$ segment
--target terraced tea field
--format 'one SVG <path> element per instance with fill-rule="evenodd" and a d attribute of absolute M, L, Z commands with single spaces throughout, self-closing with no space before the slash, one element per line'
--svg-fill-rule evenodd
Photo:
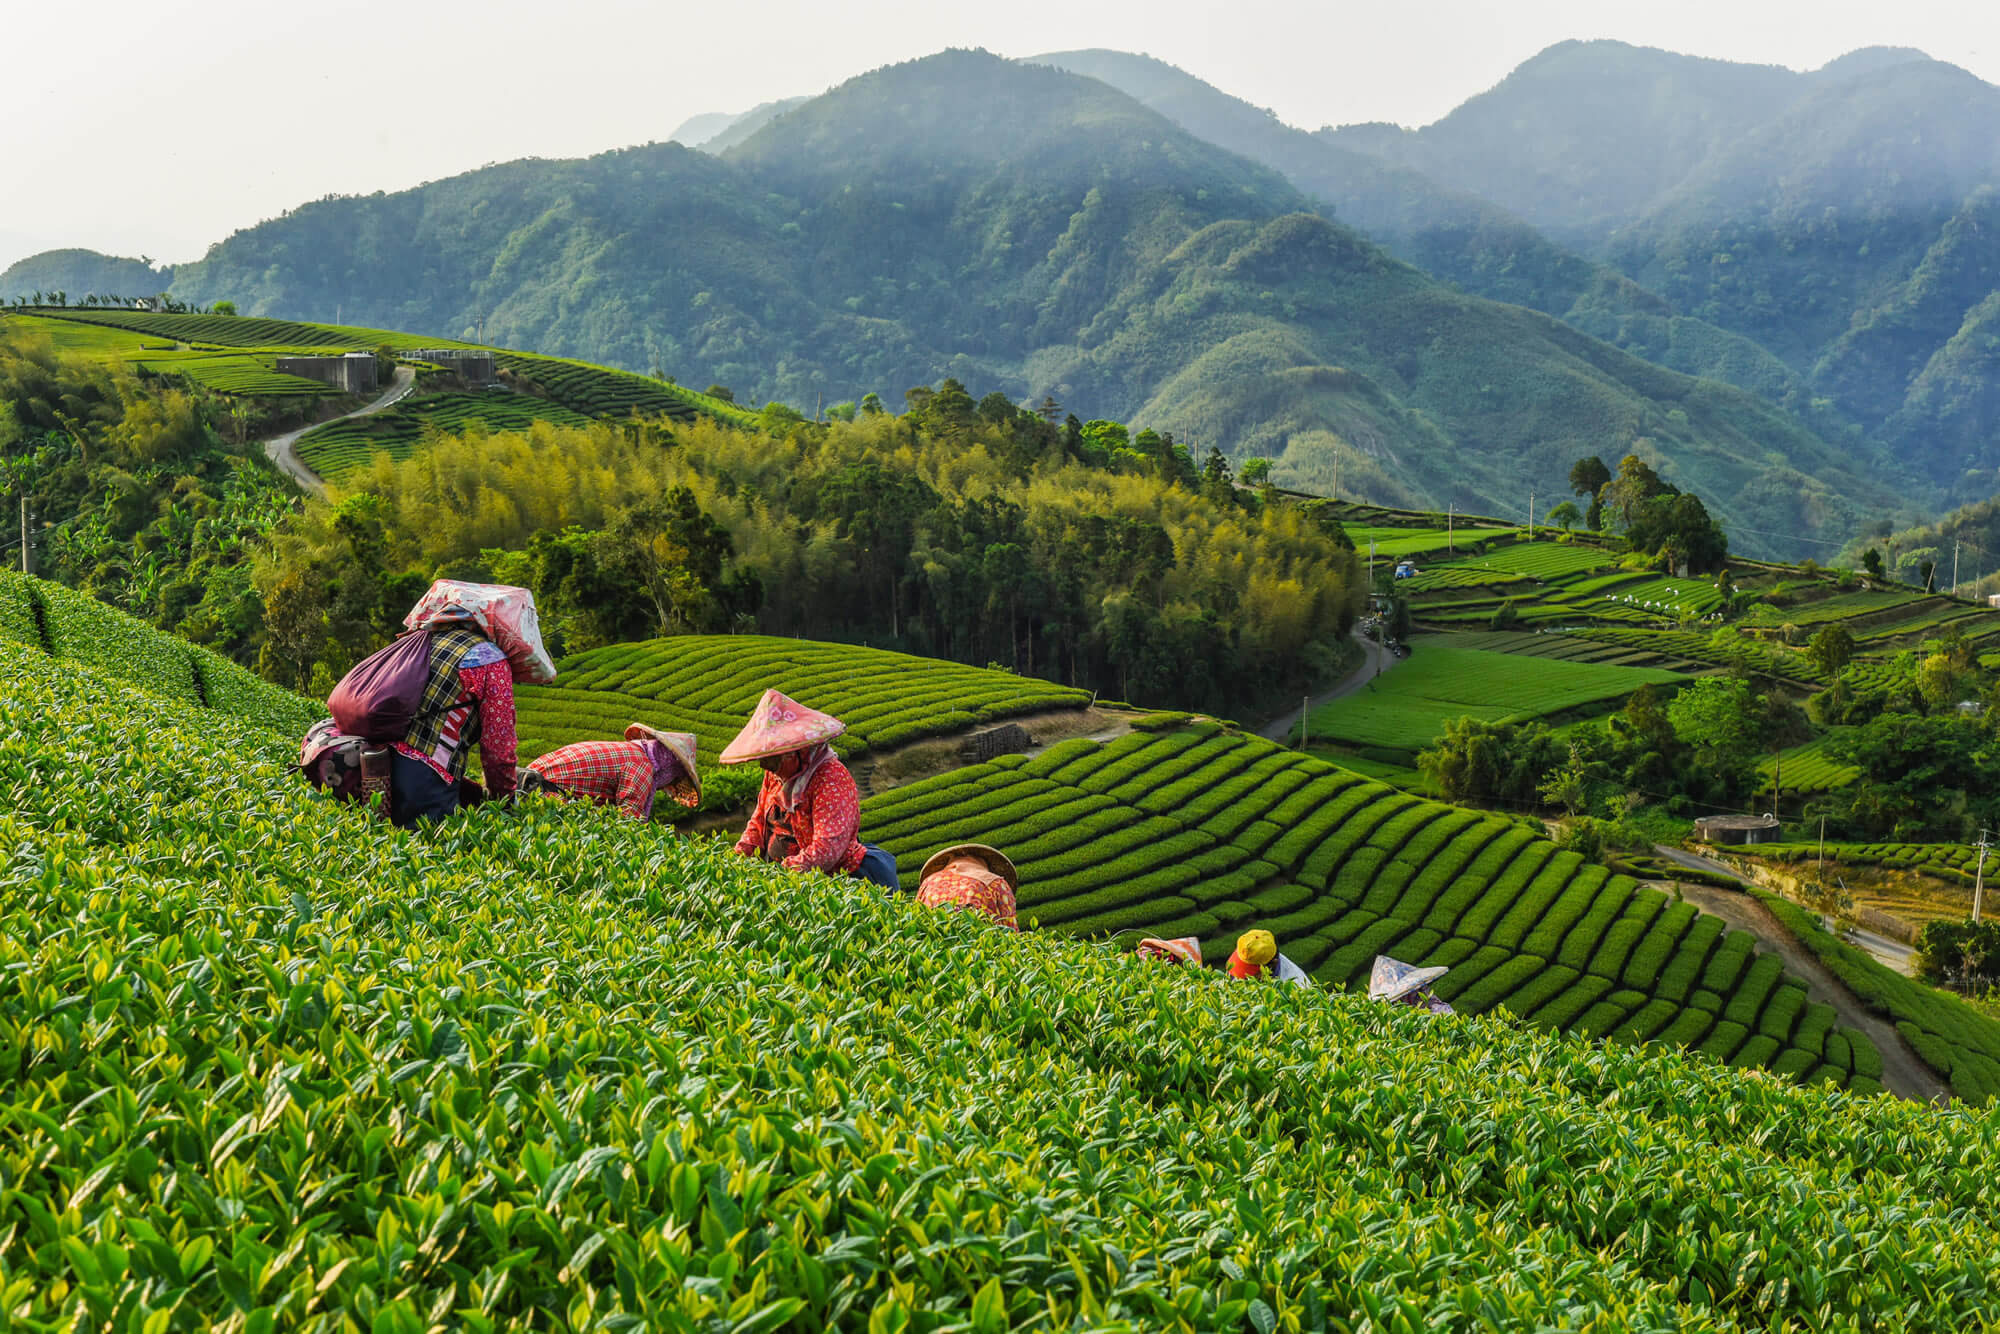
<path fill-rule="evenodd" d="M 1680 672 L 1450 647 L 1427 640 L 1413 656 L 1363 689 L 1314 709 L 1307 724 L 1309 740 L 1414 753 L 1436 740 L 1449 720 L 1467 716 L 1497 722 L 1543 718 L 1590 706 L 1608 707 L 1648 684 L 1675 686 L 1689 679 Z"/>
<path fill-rule="evenodd" d="M 244 350 L 254 350 L 253 360 L 268 362 L 268 357 L 285 351 L 326 352 L 341 350 L 472 348 L 476 345 L 430 336 L 375 329 L 242 317 L 157 314 L 123 310 L 41 308 L 28 318 L 40 323 L 70 323 L 87 329 L 121 331 L 150 340 L 187 342 L 198 353 L 204 350 L 232 355 L 240 372 Z M 570 412 L 589 418 L 620 418 L 634 415 L 683 418 L 698 412 L 740 424 L 754 423 L 757 415 L 697 392 L 634 373 L 565 359 L 502 349 L 494 350 L 497 367 L 523 388 Z M 75 334 L 70 337 L 85 340 L 103 335 Z M 228 392 L 279 392 L 242 389 Z"/>
<path fill-rule="evenodd" d="M 824 877 L 789 875 L 594 809 L 484 807 L 431 834 L 406 834 L 308 794 L 279 740 L 27 651 L 0 647 L 0 769 L 39 776 L 8 787 L 0 838 L 0 1049 L 13 1055 L 0 1101 L 7 1319 L 25 1329 L 235 1327 L 739 1330 L 1845 1327 L 1956 1331 L 1993 1322 L 2000 1175 L 1986 1118 L 1753 1078 L 1658 1047 L 1593 1047 L 1478 1016 L 1440 1020 L 1327 993 L 1226 983 L 1044 935 L 1015 936 Z M 1809 1011 L 1790 1023 L 1793 1039 L 1839 1045 Z"/>
<path fill-rule="evenodd" d="M 408 399 L 387 410 L 373 415 L 337 421 L 307 433 L 295 446 L 299 459 L 320 476 L 336 480 L 354 470 L 368 465 L 378 453 L 398 460 L 409 456 L 429 432 L 460 432 L 477 423 L 490 433 L 526 430 L 539 420 L 560 426 L 587 426 L 592 419 L 546 399 L 509 392 L 436 394 Z"/>
<path fill-rule="evenodd" d="M 1879 1055 L 1863 1035 L 1845 1029 L 1769 956 L 1753 957 L 1751 937 L 1547 842 L 1511 820 L 1421 800 L 1317 760 L 1207 722 L 1163 729 L 1137 732 L 1110 742 L 1064 741 L 1031 758 L 1010 756 L 874 795 L 863 804 L 863 835 L 893 850 L 906 878 L 938 847 L 969 838 L 1000 847 L 1021 870 L 1021 920 L 1068 935 L 1199 934 L 1211 963 L 1227 955 L 1238 932 L 1258 925 L 1273 931 L 1285 953 L 1327 986 L 1359 985 L 1377 953 L 1453 968 L 1438 988 L 1454 1005 L 1476 1013 L 1504 1006 L 1536 1027 L 1691 1046 L 1722 1061 L 1873 1090 L 1881 1073 Z"/>
<path fill-rule="evenodd" d="M 766 636 L 684 636 L 604 647 L 564 659 L 555 684 L 521 687 L 517 699 L 524 760 L 571 741 L 617 736 L 632 720 L 697 734 L 704 757 L 713 757 L 734 737 L 765 688 L 777 688 L 802 703 L 832 714 L 848 725 L 834 748 L 851 756 L 1016 716 L 1087 707 L 1091 692 L 1012 674 L 862 647 Z"/>
<path fill-rule="evenodd" d="M 1785 792 L 1799 794 L 1823 793 L 1847 786 L 1860 777 L 1860 771 L 1854 766 L 1840 762 L 1827 755 L 1825 749 L 1830 737 L 1822 736 L 1762 761 L 1758 767 L 1768 791 L 1775 781 L 1781 781 Z"/>
<path fill-rule="evenodd" d="M 215 710 L 295 739 L 326 713 L 323 706 L 269 683 L 219 654 L 163 633 L 87 595 L 61 585 L 0 570 L 0 640 L 41 651 L 72 665 L 94 669 L 138 686 L 181 705 Z"/>
<path fill-rule="evenodd" d="M 332 394 L 333 390 L 315 381 L 275 371 L 272 358 L 306 348 L 275 346 L 256 354 L 180 347 L 172 338 L 70 319 L 14 314 L 6 316 L 6 325 L 49 338 L 58 350 L 107 362 L 119 361 L 146 373 L 181 376 L 217 392 L 262 397 L 306 397 Z"/>

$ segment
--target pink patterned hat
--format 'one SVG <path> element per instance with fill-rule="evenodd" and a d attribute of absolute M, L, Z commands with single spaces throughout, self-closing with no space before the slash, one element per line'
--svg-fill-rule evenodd
<path fill-rule="evenodd" d="M 743 763 L 810 747 L 844 733 L 845 725 L 837 719 L 799 704 L 775 689 L 767 689 L 742 730 L 720 754 L 719 761 L 725 764 Z"/>

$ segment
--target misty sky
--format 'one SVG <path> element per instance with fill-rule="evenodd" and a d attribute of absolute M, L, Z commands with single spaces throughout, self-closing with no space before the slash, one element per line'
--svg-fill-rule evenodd
<path fill-rule="evenodd" d="M 323 195 L 395 190 L 517 156 L 574 156 L 667 137 L 688 116 L 816 91 L 881 65 L 961 45 L 1013 56 L 1098 46 L 1150 53 L 1306 128 L 1364 120 L 1427 124 L 1552 42 L 1604 36 L 1718 58 L 1813 68 L 1860 45 L 1911 45 L 2000 83 L 2000 6 L 1980 0 L 1504 0 L 1418 0 L 1409 4 L 1251 0 L 1022 0 L 978 5 L 929 0 L 747 0 L 703 6 L 592 0 L 530 4 L 509 0 L 451 6 L 246 4 L 233 0 L 99 0 L 70 6 L 0 0 L 0 48 L 10 55 L 0 139 L 0 267 L 37 250 L 71 245 L 183 262 L 231 232 Z"/>

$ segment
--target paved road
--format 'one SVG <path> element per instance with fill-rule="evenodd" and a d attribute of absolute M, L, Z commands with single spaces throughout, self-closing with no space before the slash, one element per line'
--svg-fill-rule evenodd
<path fill-rule="evenodd" d="M 1369 638 L 1356 633 L 1354 637 L 1363 649 L 1364 657 L 1361 665 L 1335 686 L 1323 693 L 1311 697 L 1306 706 L 1308 712 L 1323 704 L 1343 697 L 1365 687 L 1380 673 L 1391 668 L 1400 660 Z M 1288 711 L 1260 728 L 1258 734 L 1266 739 L 1285 744 L 1291 730 L 1301 721 L 1298 711 Z"/>
<path fill-rule="evenodd" d="M 1933 1101 L 1948 1096 L 1946 1087 L 1912 1050 L 1890 1021 L 1872 1011 L 1758 899 L 1743 891 L 1698 884 L 1682 884 L 1681 893 L 1687 903 L 1753 935 L 1759 953 L 1777 953 L 1787 969 L 1806 982 L 1809 999 L 1834 1006 L 1841 1024 L 1865 1033 L 1881 1054 L 1884 1068 L 1882 1082 L 1888 1091 L 1912 1100 Z M 1736 877 L 1737 871 L 1711 858 L 1657 844 L 1654 852 L 1680 865 Z M 1908 947 L 1893 941 L 1882 941 L 1908 955 Z M 1898 966 L 1891 959 L 1881 959 L 1892 967 Z"/>
<path fill-rule="evenodd" d="M 298 459 L 293 446 L 305 433 L 331 422 L 374 415 L 400 402 L 414 387 L 414 369 L 399 365 L 388 389 L 380 397 L 355 411 L 266 440 L 264 446 L 267 455 L 275 465 L 298 482 L 301 487 L 314 494 L 324 494 L 324 481 Z"/>
<path fill-rule="evenodd" d="M 1905 976 L 1915 976 L 1914 949 L 1911 945 L 1856 926 L 1847 935 L 1852 942 L 1864 949 L 1879 962 Z M 1739 870 L 1720 861 L 1681 849 L 1655 844 L 1655 852 L 1679 865 L 1725 875 L 1740 881 L 1744 878 Z"/>

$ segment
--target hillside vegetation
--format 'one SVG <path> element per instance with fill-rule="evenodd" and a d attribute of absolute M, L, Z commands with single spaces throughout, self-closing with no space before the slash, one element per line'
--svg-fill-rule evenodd
<path fill-rule="evenodd" d="M 1990 1144 L 1973 1116 L 1757 1079 L 1661 1051 L 1563 1041 L 1477 1017 L 1441 1021 L 1324 993 L 1227 984 L 1049 937 L 1015 937 L 827 879 L 795 877 L 601 812 L 537 803 L 512 813 L 485 807 L 430 835 L 405 834 L 315 798 L 284 768 L 290 742 L 228 721 L 191 724 L 183 709 L 25 650 L 0 646 L 0 767 L 34 770 L 0 825 L 10 875 L 0 893 L 0 1042 L 12 1068 L 1 1108 L 8 1311 L 20 1322 L 310 1320 L 321 1310 L 386 1329 L 448 1319 L 480 1330 L 641 1319 L 672 1329 L 1153 1326 L 1315 1328 L 1377 1322 L 1850 1323 L 1952 1328 L 1993 1308 Z"/>
<path fill-rule="evenodd" d="M 1539 313 L 1464 295 L 1315 213 L 1321 206 L 1276 172 L 1203 141 L 1101 81 L 970 52 L 950 52 L 857 78 L 766 123 L 718 158 L 667 143 L 577 161 L 511 163 L 395 195 L 322 201 L 236 234 L 175 276 L 175 295 L 201 304 L 228 297 L 248 314 L 308 317 L 339 304 L 362 323 L 491 339 L 729 386 L 741 402 L 837 403 L 952 378 L 1000 386 L 1015 401 L 1071 403 L 1084 418 L 1123 420 L 1242 456 L 1276 456 L 1279 480 L 1388 502 L 1512 511 L 1519 478 L 1585 451 L 1637 449 L 1742 525 L 1744 546 L 1775 553 L 1909 503 L 1895 464 L 1749 393 L 1662 370 Z M 1706 370 L 1755 359 L 1728 354 L 1671 363 Z"/>
<path fill-rule="evenodd" d="M 1812 73 L 1707 60 L 1601 41 L 1559 43 L 1436 124 L 1414 131 L 1363 125 L 1322 132 L 1328 141 L 1509 209 L 1554 238 L 1613 266 L 1682 314 L 1730 331 L 1781 359 L 1809 390 L 1904 458 L 1943 493 L 1964 502 L 2000 491 L 2000 463 L 1991 442 L 1993 336 L 2000 277 L 1989 242 L 2000 169 L 2000 91 L 1963 70 L 1905 49 L 1859 51 Z"/>

